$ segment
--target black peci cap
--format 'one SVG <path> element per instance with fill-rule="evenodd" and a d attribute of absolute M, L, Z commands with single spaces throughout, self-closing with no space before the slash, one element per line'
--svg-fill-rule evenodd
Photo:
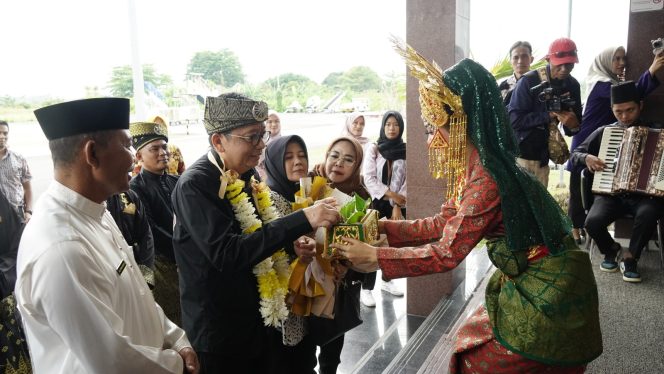
<path fill-rule="evenodd" d="M 125 130 L 129 128 L 129 99 L 123 98 L 94 98 L 65 102 L 45 107 L 35 110 L 34 113 L 42 129 L 48 140 L 52 140 L 81 134 L 114 129 Z"/>
<path fill-rule="evenodd" d="M 625 81 L 611 86 L 611 105 L 623 103 L 633 101 L 639 104 L 641 98 L 633 81 Z"/>

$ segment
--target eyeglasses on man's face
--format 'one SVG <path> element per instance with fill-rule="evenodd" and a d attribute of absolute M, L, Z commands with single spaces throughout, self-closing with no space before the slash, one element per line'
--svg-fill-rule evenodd
<path fill-rule="evenodd" d="M 253 146 L 257 146 L 260 142 L 262 140 L 265 144 L 270 138 L 270 132 L 268 131 L 262 131 L 264 132 L 257 133 L 250 135 L 242 136 L 244 135 L 226 134 L 232 137 L 240 138 L 253 145 Z"/>

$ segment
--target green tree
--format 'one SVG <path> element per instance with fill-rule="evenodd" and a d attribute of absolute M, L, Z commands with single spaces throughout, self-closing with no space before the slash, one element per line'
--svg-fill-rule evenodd
<path fill-rule="evenodd" d="M 360 92 L 368 90 L 376 90 L 381 88 L 381 79 L 377 73 L 370 68 L 365 66 L 356 66 L 358 67 L 353 67 L 346 71 L 341 78 L 342 85 L 349 90 L 355 92 Z"/>
<path fill-rule="evenodd" d="M 282 86 L 292 85 L 293 83 L 303 85 L 311 83 L 315 83 L 311 79 L 303 75 L 296 74 L 292 73 L 284 73 L 277 77 L 271 78 L 265 81 L 265 84 L 267 84 L 278 89 Z"/>
<path fill-rule="evenodd" d="M 234 53 L 228 49 L 224 49 L 216 52 L 208 51 L 197 52 L 190 61 L 187 72 L 189 74 L 202 74 L 203 78 L 216 84 L 220 84 L 227 87 L 231 87 L 238 83 L 244 83 L 245 76 L 238 58 Z"/>
<path fill-rule="evenodd" d="M 344 74 L 343 72 L 334 72 L 332 73 L 331 73 L 323 80 L 322 85 L 337 90 L 342 88 L 341 85 L 342 84 L 341 79 Z"/>
<path fill-rule="evenodd" d="M 134 91 L 133 82 L 132 67 L 128 65 L 115 67 L 114 66 L 109 84 L 109 87 L 113 95 L 117 97 L 125 97 L 129 98 L 133 97 Z M 155 86 L 159 88 L 172 84 L 172 79 L 167 75 L 157 73 L 152 65 L 143 65 L 143 77 L 145 82 L 150 82 Z"/>
<path fill-rule="evenodd" d="M 379 75 L 369 67 L 363 66 L 357 66 L 351 68 L 344 72 L 334 72 L 329 74 L 322 82 L 323 86 L 325 86 L 335 90 L 345 90 L 353 92 L 361 92 L 369 90 L 376 90 L 381 89 L 382 81 Z"/>

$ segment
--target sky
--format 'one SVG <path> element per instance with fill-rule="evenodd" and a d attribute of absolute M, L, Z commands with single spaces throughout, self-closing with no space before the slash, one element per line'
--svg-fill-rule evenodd
<path fill-rule="evenodd" d="M 83 97 L 86 86 L 106 87 L 113 67 L 131 64 L 128 3 L 134 1 L 138 23 L 138 40 L 141 64 L 153 64 L 157 72 L 170 75 L 176 83 L 183 81 L 190 58 L 198 51 L 229 49 L 236 53 L 249 82 L 256 83 L 283 73 L 298 73 L 320 82 L 331 72 L 343 71 L 353 66 L 366 65 L 383 75 L 393 72 L 405 72 L 404 64 L 388 42 L 390 35 L 406 38 L 406 0 L 245 0 L 239 1 L 187 0 L 2 0 L 0 4 L 4 32 L 0 36 L 3 57 L 0 63 L 0 95 L 21 96 L 49 96 L 69 100 Z M 471 0 L 470 49 L 473 57 L 488 68 L 508 51 L 510 45 L 517 40 L 529 40 L 542 57 L 551 41 L 567 34 L 567 0 Z M 581 81 L 594 57 L 607 46 L 626 44 L 630 0 L 576 0 L 573 4 L 572 38 L 577 42 L 580 61 L 573 74 Z M 541 17 L 526 13 L 541 12 Z"/>

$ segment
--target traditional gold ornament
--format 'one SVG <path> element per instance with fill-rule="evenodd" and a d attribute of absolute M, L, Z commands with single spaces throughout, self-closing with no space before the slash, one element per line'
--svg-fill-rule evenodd
<path fill-rule="evenodd" d="M 433 178 L 440 179 L 444 177 L 447 181 L 447 198 L 458 198 L 465 183 L 465 176 L 467 163 L 466 156 L 466 144 L 467 116 L 464 110 L 461 97 L 453 93 L 444 83 L 442 70 L 434 60 L 431 64 L 416 51 L 404 42 L 396 38 L 391 38 L 396 51 L 404 58 L 412 76 L 419 80 L 419 100 L 424 121 L 437 128 L 433 141 L 429 146 L 429 169 Z M 445 147 L 438 137 L 444 139 L 440 132 L 444 126 L 449 131 L 449 141 Z M 459 184 L 459 177 L 463 182 Z"/>

